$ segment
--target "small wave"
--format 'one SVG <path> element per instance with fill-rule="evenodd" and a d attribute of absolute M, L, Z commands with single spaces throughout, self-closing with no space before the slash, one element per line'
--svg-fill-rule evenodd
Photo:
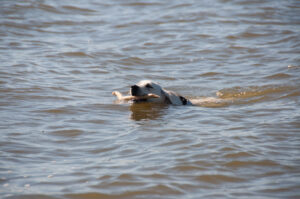
<path fill-rule="evenodd" d="M 230 105 L 230 102 L 232 101 L 221 99 L 222 98 L 212 97 L 200 97 L 202 98 L 198 98 L 190 99 L 190 101 L 194 104 L 198 106 L 208 107 L 212 108 L 223 107 Z"/>
<path fill-rule="evenodd" d="M 293 76 L 283 73 L 279 73 L 265 77 L 268 79 L 283 79 L 292 77 Z"/>
<path fill-rule="evenodd" d="M 196 179 L 197 181 L 206 182 L 204 183 L 218 184 L 226 182 L 233 183 L 238 182 L 242 182 L 246 180 L 238 177 L 235 177 L 227 175 L 200 175 L 202 176 L 197 176 Z"/>
<path fill-rule="evenodd" d="M 32 25 L 24 22 L 23 23 L 13 22 L 3 22 L 1 25 L 4 27 L 9 28 L 13 28 L 27 30 L 29 31 L 32 30 Z M 31 34 L 25 33 L 21 33 L 19 34 L 30 35 L 31 37 Z"/>
<path fill-rule="evenodd" d="M 91 56 L 83 52 L 76 51 L 78 52 L 68 52 L 60 53 L 59 55 L 71 57 L 91 57 Z"/>
<path fill-rule="evenodd" d="M 51 134 L 59 136 L 68 137 L 75 137 L 80 135 L 84 133 L 84 131 L 77 129 L 66 129 L 64 130 L 60 130 L 52 131 Z"/>
<path fill-rule="evenodd" d="M 40 3 L 37 5 L 37 9 L 38 8 L 44 11 L 57 14 L 63 14 L 63 12 L 55 7 L 47 4 Z"/>
<path fill-rule="evenodd" d="M 271 41 L 267 43 L 270 45 L 279 44 L 292 41 L 295 40 L 293 41 L 297 41 L 297 38 L 299 37 L 295 36 L 288 36 L 290 37 L 281 38 L 274 41 Z"/>
<path fill-rule="evenodd" d="M 239 158 L 250 157 L 254 155 L 249 152 L 236 152 L 238 153 L 233 153 L 227 154 L 224 156 L 228 159 L 233 158 Z"/>
<path fill-rule="evenodd" d="M 205 77 L 209 77 L 213 76 L 222 75 L 222 73 L 214 72 L 205 72 L 207 73 L 203 73 L 200 75 L 198 76 Z"/>
<path fill-rule="evenodd" d="M 162 5 L 162 3 L 158 3 L 152 2 L 153 3 L 149 2 L 150 3 L 142 2 L 135 2 L 131 3 L 125 3 L 122 5 L 129 6 L 138 6 L 142 7 L 149 6 L 157 6 Z"/>
<path fill-rule="evenodd" d="M 122 198 L 160 198 L 164 195 L 166 194 L 171 195 L 179 195 L 184 193 L 179 189 L 174 186 L 161 184 L 150 186 L 145 188 L 133 188 L 138 186 L 134 183 L 130 183 L 132 188 L 129 188 L 118 193 L 109 194 L 97 192 L 80 193 L 74 194 L 65 194 L 64 197 L 69 198 L 109 198 L 113 199 Z M 118 184 L 120 185 L 116 187 L 120 190 L 119 186 L 124 186 L 124 184 Z M 144 184 L 138 183 L 139 187 L 143 185 Z M 115 186 L 119 183 L 116 183 L 112 185 Z M 109 187 L 105 187 L 106 190 Z M 108 184 L 108 186 L 110 185 L 112 184 Z"/>
<path fill-rule="evenodd" d="M 73 11 L 88 12 L 96 12 L 96 10 L 86 8 L 82 8 L 68 5 L 69 6 L 63 6 L 61 7 L 67 10 L 69 10 L 73 12 Z"/>
<path fill-rule="evenodd" d="M 172 168 L 172 170 L 174 170 L 178 172 L 195 172 L 206 169 L 197 165 L 179 165 Z"/>
<path fill-rule="evenodd" d="M 292 92 L 297 94 L 296 89 L 297 88 L 290 86 L 265 85 L 267 86 L 258 86 L 242 87 L 238 87 L 228 88 L 222 89 L 216 93 L 216 97 L 199 97 L 190 99 L 192 103 L 199 106 L 215 108 L 220 107 L 225 107 L 234 104 L 244 104 L 257 102 L 262 101 L 278 99 L 282 98 L 282 96 L 290 96 Z"/>
<path fill-rule="evenodd" d="M 149 61 L 138 57 L 128 57 L 130 58 L 125 58 L 120 60 L 119 63 L 120 63 L 127 66 L 143 65 L 148 65 L 153 64 Z"/>
<path fill-rule="evenodd" d="M 256 38 L 260 37 L 271 36 L 271 34 L 267 34 L 266 32 L 265 34 L 259 33 L 255 33 L 246 32 L 242 33 L 241 35 L 238 35 L 242 38 Z"/>
<path fill-rule="evenodd" d="M 234 160 L 236 161 L 227 162 L 225 165 L 226 167 L 233 168 L 240 168 L 255 167 L 280 167 L 281 165 L 276 162 L 269 160 L 253 161 L 238 161 Z"/>
<path fill-rule="evenodd" d="M 293 87 L 289 86 L 279 86 L 271 85 L 268 85 L 264 86 L 252 86 L 244 88 L 242 87 L 236 87 L 223 89 L 217 92 L 216 94 L 219 98 L 224 99 L 250 98 L 254 97 L 267 95 L 269 94 L 273 94 L 290 91 L 291 90 L 293 90 Z"/>
<path fill-rule="evenodd" d="M 52 114 L 57 114 L 55 115 L 60 114 L 71 114 L 75 113 L 71 110 L 66 108 L 55 108 L 51 109 L 41 110 L 41 112 Z"/>

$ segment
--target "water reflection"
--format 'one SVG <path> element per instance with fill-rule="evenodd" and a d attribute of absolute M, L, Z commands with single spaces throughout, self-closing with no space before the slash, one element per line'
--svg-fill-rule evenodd
<path fill-rule="evenodd" d="M 131 119 L 134 120 L 138 121 L 143 120 L 155 120 L 160 118 L 166 113 L 168 106 L 168 105 L 161 104 L 147 103 L 135 103 L 130 106 L 131 115 Z"/>

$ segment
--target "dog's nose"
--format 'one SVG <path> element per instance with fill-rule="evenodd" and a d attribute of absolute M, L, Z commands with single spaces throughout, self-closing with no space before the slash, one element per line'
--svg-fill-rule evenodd
<path fill-rule="evenodd" d="M 137 85 L 133 85 L 132 87 L 131 85 L 131 93 L 133 96 L 137 95 L 139 87 Z"/>

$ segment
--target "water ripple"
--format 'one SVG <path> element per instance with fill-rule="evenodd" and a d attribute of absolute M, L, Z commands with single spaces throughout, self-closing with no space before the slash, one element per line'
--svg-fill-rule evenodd
<path fill-rule="evenodd" d="M 299 3 L 295 1 L 242 1 L 230 0 L 208 1 L 172 1 L 164 2 L 156 0 L 142 1 L 113 1 L 101 2 L 93 0 L 83 1 L 43 1 L 26 0 L 22 1 L 2 1 L 0 8 L 1 17 L 0 22 L 0 130 L 0 198 L 15 198 L 75 199 L 84 198 L 299 198 L 299 122 L 300 70 L 299 59 Z M 143 79 L 150 79 L 157 82 L 166 89 L 174 91 L 190 99 L 197 106 L 176 106 L 146 103 L 119 103 L 111 93 L 116 89 L 127 95 L 130 87 Z"/>

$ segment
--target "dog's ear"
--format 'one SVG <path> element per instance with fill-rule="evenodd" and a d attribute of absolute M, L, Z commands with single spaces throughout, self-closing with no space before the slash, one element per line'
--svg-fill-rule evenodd
<path fill-rule="evenodd" d="M 180 99 L 183 105 L 186 105 L 187 103 L 187 99 L 181 96 L 179 96 Z"/>
<path fill-rule="evenodd" d="M 165 103 L 168 104 L 172 104 L 172 103 L 168 96 L 165 96 Z"/>
<path fill-rule="evenodd" d="M 161 91 L 161 95 L 164 96 L 164 103 L 167 104 L 172 104 L 172 103 L 167 93 L 162 89 Z"/>

